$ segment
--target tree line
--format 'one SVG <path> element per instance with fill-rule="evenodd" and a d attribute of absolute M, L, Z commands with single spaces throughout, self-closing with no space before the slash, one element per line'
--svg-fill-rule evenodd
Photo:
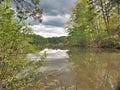
<path fill-rule="evenodd" d="M 67 39 L 67 37 L 66 36 L 56 37 L 45 38 L 39 35 L 33 34 L 28 34 L 28 37 L 32 38 L 31 39 L 31 41 L 29 43 L 36 46 L 37 44 L 37 46 L 46 45 L 46 46 L 49 45 L 53 45 L 62 43 L 65 44 Z"/>
<path fill-rule="evenodd" d="M 76 1 L 76 5 L 72 10 L 72 14 L 70 19 L 67 23 L 66 28 L 68 28 L 69 33 L 68 40 L 69 43 L 74 45 L 78 45 L 84 47 L 92 47 L 115 48 L 120 48 L 120 1 L 118 0 L 84 0 L 78 0 Z"/>

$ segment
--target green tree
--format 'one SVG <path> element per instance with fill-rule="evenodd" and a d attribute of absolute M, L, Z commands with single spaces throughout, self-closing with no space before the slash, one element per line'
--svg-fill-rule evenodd
<path fill-rule="evenodd" d="M 71 38 L 70 41 L 70 43 L 76 44 L 81 46 L 84 47 L 89 46 L 90 43 L 93 38 L 93 32 L 92 34 L 93 30 L 92 26 L 93 24 L 93 22 L 94 18 L 93 20 L 94 13 L 89 10 L 90 7 L 89 6 L 87 3 L 87 1 L 78 0 L 76 4 L 76 7 L 72 9 L 72 14 L 73 12 L 72 18 L 71 16 L 73 23 L 74 21 L 73 26 L 73 27 L 67 30 L 69 30 L 69 38 Z"/>
<path fill-rule="evenodd" d="M 119 21 L 120 23 L 119 18 L 119 13 L 120 1 L 118 0 L 96 0 L 92 1 L 94 0 L 89 0 L 89 1 L 92 6 L 96 11 L 96 12 L 99 16 L 103 16 L 101 17 L 103 18 L 107 33 L 108 33 L 110 36 L 113 31 L 110 30 L 117 28 L 116 29 L 119 27 Z M 113 28 L 112 26 L 115 26 L 113 24 L 115 23 L 112 22 L 113 18 L 111 18 L 115 16 L 117 19 L 115 25 L 116 23 L 116 27 Z M 118 15 L 115 15 L 116 14 Z"/>
<path fill-rule="evenodd" d="M 74 43 L 81 46 L 82 44 L 82 46 L 103 47 L 112 47 L 119 48 L 120 46 L 119 42 L 120 42 L 119 38 L 120 36 L 120 23 L 119 4 L 120 4 L 119 0 L 87 0 L 85 1 L 81 0 L 77 0 L 76 5 L 72 10 L 72 16 L 71 14 L 72 22 L 72 28 L 71 26 L 69 27 L 68 25 L 69 36 L 68 38 L 69 42 L 74 44 Z"/>
<path fill-rule="evenodd" d="M 23 19 L 31 18 L 32 19 L 36 20 L 40 22 L 42 22 L 42 18 L 41 20 L 42 15 L 42 11 L 40 7 L 39 6 L 40 0 L 0 0 L 0 3 L 9 2 L 11 3 L 5 7 L 7 8 L 5 9 L 10 8 L 12 9 L 10 10 L 14 10 L 12 11 L 16 12 L 16 16 L 18 17 L 20 21 Z M 11 6 L 12 4 L 12 8 Z"/>
<path fill-rule="evenodd" d="M 40 61 L 46 59 L 43 57 L 39 57 L 41 58 L 37 61 L 36 62 L 32 60 L 30 61 L 29 61 L 25 58 L 27 53 L 30 52 L 32 52 L 31 45 L 29 43 L 29 39 L 26 35 L 31 33 L 31 29 L 27 27 L 23 20 L 20 22 L 19 22 L 14 18 L 15 16 L 13 11 L 9 8 L 6 7 L 11 6 L 13 5 L 10 5 L 10 2 L 4 2 L 0 4 L 0 88 L 8 89 L 8 88 L 12 90 L 24 85 L 29 82 L 31 81 L 31 77 L 36 74 L 32 74 L 35 73 L 36 73 L 35 70 L 45 63 Z M 23 71 L 27 69 L 27 71 L 25 72 Z"/>

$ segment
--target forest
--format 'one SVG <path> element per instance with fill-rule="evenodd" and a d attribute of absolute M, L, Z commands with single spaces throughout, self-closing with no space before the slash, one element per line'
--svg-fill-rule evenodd
<path fill-rule="evenodd" d="M 32 30 L 29 26 L 30 24 L 26 23 L 26 20 L 31 17 L 34 21 L 36 21 L 40 23 L 42 22 L 42 10 L 39 6 L 40 0 L 30 0 L 30 2 L 26 0 L 0 0 L 0 90 L 32 90 L 28 87 L 32 87 L 35 90 L 45 90 L 46 86 L 45 83 L 42 83 L 38 81 L 36 83 L 36 79 L 35 77 L 41 73 L 36 70 L 42 66 L 43 66 L 47 65 L 46 58 L 46 54 L 41 57 L 39 55 L 35 47 L 39 47 L 37 49 L 44 46 L 45 47 L 71 47 L 92 48 L 101 48 L 120 49 L 120 0 L 77 0 L 74 7 L 71 10 L 72 13 L 64 28 L 66 28 L 68 33 L 69 33 L 68 36 L 45 38 L 39 35 L 34 34 Z M 29 61 L 25 58 L 27 53 L 35 53 L 37 54 L 39 58 L 36 62 L 31 60 Z M 58 90 L 70 90 L 68 89 L 55 89 Z"/>
<path fill-rule="evenodd" d="M 88 47 L 105 48 L 120 48 L 120 12 L 120 1 L 118 0 L 106 0 L 108 1 L 100 0 L 94 0 L 96 1 L 90 0 L 83 1 L 81 0 L 77 0 L 76 5 L 73 9 L 72 7 L 72 14 L 70 18 L 67 22 L 65 28 L 67 28 L 69 35 L 66 37 L 60 37 L 65 39 L 59 41 L 59 37 L 58 39 L 58 43 L 64 43 L 68 45 L 84 47 Z M 53 36 L 50 41 L 54 44 L 55 43 L 57 43 Z"/>
<path fill-rule="evenodd" d="M 83 0 L 77 0 L 75 8 L 72 9 L 72 14 L 70 19 L 67 24 L 68 24 L 67 27 L 69 31 L 68 42 L 75 45 L 79 45 L 83 47 L 94 47 L 111 48 L 119 48 L 120 46 L 120 11 L 120 1 L 118 0 L 92 0 L 86 1 L 88 0 L 81 1 Z M 69 27 L 70 24 L 72 24 L 73 25 Z"/>

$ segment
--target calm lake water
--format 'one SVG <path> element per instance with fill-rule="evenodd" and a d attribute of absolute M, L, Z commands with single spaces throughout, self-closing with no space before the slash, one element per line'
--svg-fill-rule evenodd
<path fill-rule="evenodd" d="M 47 54 L 47 61 L 50 63 L 49 66 L 41 67 L 42 72 L 43 70 L 43 75 L 39 76 L 41 78 L 42 76 L 42 80 L 47 83 L 53 82 L 58 80 L 59 82 L 56 86 L 52 87 L 52 85 L 51 84 L 51 89 L 50 88 L 47 90 L 54 90 L 53 87 L 54 88 L 61 85 L 62 86 L 73 88 L 69 90 L 75 90 L 76 87 L 77 89 L 78 90 L 115 90 L 120 81 L 120 54 L 119 50 L 109 50 L 96 49 L 98 50 L 92 49 L 73 48 L 69 49 L 47 49 L 47 48 L 43 50 L 39 53 L 43 53 L 46 52 Z"/>

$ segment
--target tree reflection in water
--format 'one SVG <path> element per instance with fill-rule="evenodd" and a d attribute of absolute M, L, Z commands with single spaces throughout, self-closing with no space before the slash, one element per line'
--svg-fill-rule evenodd
<path fill-rule="evenodd" d="M 75 73 L 75 80 L 74 82 L 77 86 L 78 90 L 114 90 L 116 88 L 118 81 L 119 83 L 120 77 L 120 53 L 118 52 L 114 52 L 107 50 L 101 51 L 103 50 L 96 50 L 84 49 L 72 48 L 69 53 L 70 57 L 70 58 L 69 62 L 74 64 L 73 67 L 71 67 L 72 72 Z"/>

